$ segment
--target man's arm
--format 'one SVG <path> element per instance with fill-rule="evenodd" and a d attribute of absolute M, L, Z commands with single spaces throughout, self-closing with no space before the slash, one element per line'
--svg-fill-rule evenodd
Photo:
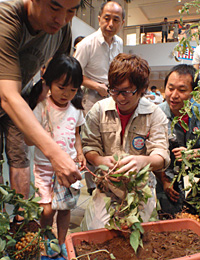
<path fill-rule="evenodd" d="M 107 86 L 105 84 L 96 82 L 92 80 L 85 76 L 83 76 L 83 81 L 82 85 L 85 87 L 86 87 L 90 89 L 96 90 L 99 94 L 100 96 L 105 97 L 108 95 L 107 88 Z"/>
<path fill-rule="evenodd" d="M 0 80 L 0 91 L 1 105 L 4 110 L 10 117 L 20 130 L 23 132 L 27 139 L 40 149 L 48 159 L 49 159 L 58 178 L 59 183 L 67 187 L 69 187 L 71 183 L 74 183 L 77 179 L 81 179 L 81 176 L 76 167 L 75 164 L 68 154 L 63 151 L 53 140 L 42 127 L 37 120 L 32 111 L 28 105 L 20 95 L 21 89 L 21 81 L 4 80 Z"/>

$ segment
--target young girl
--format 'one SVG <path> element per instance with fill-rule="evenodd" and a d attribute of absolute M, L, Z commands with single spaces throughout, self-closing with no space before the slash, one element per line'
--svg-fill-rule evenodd
<path fill-rule="evenodd" d="M 53 58 L 50 62 L 39 84 L 44 89 L 44 84 L 50 88 L 50 95 L 36 106 L 34 113 L 38 120 L 62 149 L 70 155 L 72 159 L 78 161 L 81 166 L 86 165 L 86 161 L 82 152 L 81 139 L 79 133 L 79 127 L 84 123 L 84 119 L 82 111 L 83 108 L 81 103 L 82 99 L 80 87 L 83 79 L 81 66 L 75 58 L 63 54 Z M 52 209 L 52 177 L 54 173 L 50 162 L 39 149 L 35 146 L 34 165 L 35 185 L 38 189 L 38 195 L 42 198 L 39 202 L 44 209 L 41 218 L 41 227 L 52 226 L 53 222 L 53 218 L 56 211 Z M 61 255 L 67 260 L 67 253 L 65 245 L 65 240 L 70 220 L 70 210 L 58 210 L 57 217 L 58 240 L 61 248 Z M 52 257 L 56 256 L 56 252 L 52 250 L 50 246 L 48 246 L 47 253 L 48 256 Z"/>

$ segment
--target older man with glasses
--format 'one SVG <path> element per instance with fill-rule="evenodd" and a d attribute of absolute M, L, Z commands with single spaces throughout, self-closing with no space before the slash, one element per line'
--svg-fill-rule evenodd
<path fill-rule="evenodd" d="M 119 161 L 119 169 L 116 173 L 139 171 L 150 163 L 151 170 L 155 173 L 160 172 L 168 166 L 170 161 L 169 157 L 167 133 L 167 118 L 160 108 L 143 97 L 149 82 L 149 67 L 147 62 L 135 55 L 123 54 L 117 55 L 111 63 L 108 75 L 109 86 L 108 91 L 111 97 L 105 99 L 97 102 L 88 113 L 86 117 L 86 123 L 83 128 L 82 137 L 83 151 L 88 161 L 94 166 L 105 165 L 112 169 L 116 162 L 113 156 L 114 154 L 123 155 L 128 155 Z M 106 210 L 105 199 L 107 194 L 100 192 L 97 187 L 86 210 L 82 225 L 83 230 L 101 228 L 109 221 L 109 215 Z M 155 191 L 155 186 L 156 182 L 154 174 L 150 172 L 149 179 L 149 185 L 152 192 L 152 196 L 142 210 L 141 216 L 144 222 L 148 221 L 156 204 Z"/>

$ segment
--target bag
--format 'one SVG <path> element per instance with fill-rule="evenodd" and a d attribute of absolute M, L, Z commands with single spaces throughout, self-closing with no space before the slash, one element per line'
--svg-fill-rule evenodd
<path fill-rule="evenodd" d="M 80 189 L 75 189 L 71 187 L 69 188 L 60 185 L 57 180 L 57 177 L 55 176 L 53 189 L 52 208 L 54 210 L 68 210 L 72 209 L 76 206 L 78 199 L 80 195 Z"/>

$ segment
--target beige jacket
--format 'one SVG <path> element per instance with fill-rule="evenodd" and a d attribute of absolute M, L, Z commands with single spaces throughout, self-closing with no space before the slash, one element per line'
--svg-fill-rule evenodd
<path fill-rule="evenodd" d="M 116 154 L 123 154 L 125 153 L 133 155 L 150 155 L 157 154 L 163 157 L 165 161 L 164 169 L 168 167 L 170 159 L 168 148 L 168 121 L 163 111 L 156 105 L 150 102 L 145 98 L 140 99 L 138 106 L 130 119 L 125 131 L 123 139 L 123 144 L 121 144 L 121 122 L 117 112 L 114 100 L 110 97 L 96 103 L 86 116 L 86 122 L 83 127 L 82 136 L 83 153 L 85 154 L 90 151 L 95 151 L 104 156 L 108 156 Z"/>

